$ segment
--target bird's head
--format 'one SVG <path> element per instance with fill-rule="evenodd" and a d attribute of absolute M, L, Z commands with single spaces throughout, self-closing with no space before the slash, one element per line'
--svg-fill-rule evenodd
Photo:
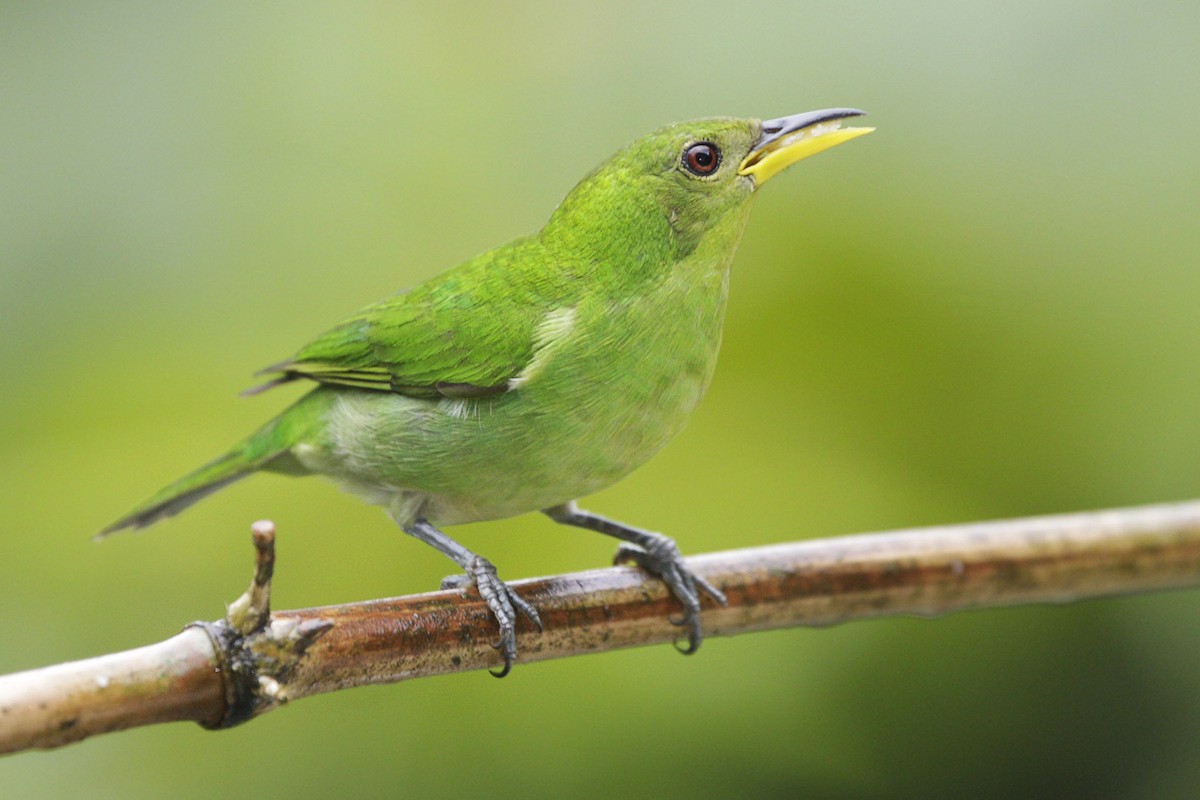
<path fill-rule="evenodd" d="M 841 128 L 842 120 L 866 113 L 857 109 L 833 108 L 768 120 L 725 118 L 707 119 L 669 125 L 632 142 L 585 178 L 566 199 L 555 216 L 561 221 L 607 228 L 607 241 L 669 236 L 676 248 L 689 252 L 712 234 L 734 246 L 756 190 L 778 173 L 795 162 L 872 131 L 873 128 Z"/>

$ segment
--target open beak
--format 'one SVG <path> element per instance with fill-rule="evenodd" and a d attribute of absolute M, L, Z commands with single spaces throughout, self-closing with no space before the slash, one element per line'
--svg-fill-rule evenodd
<path fill-rule="evenodd" d="M 864 111 L 846 108 L 836 108 L 808 112 L 762 122 L 762 136 L 738 167 L 738 174 L 752 177 L 758 186 L 797 161 L 873 131 L 873 127 L 841 128 L 841 119 L 865 115 Z"/>

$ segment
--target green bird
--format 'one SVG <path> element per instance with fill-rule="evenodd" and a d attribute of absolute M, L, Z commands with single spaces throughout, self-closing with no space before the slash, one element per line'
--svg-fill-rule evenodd
<path fill-rule="evenodd" d="M 539 510 L 555 521 L 621 539 L 617 562 L 637 564 L 662 579 L 683 607 L 689 654 L 701 644 L 701 595 L 725 604 L 723 592 L 687 568 L 673 539 L 581 510 L 574 501 L 623 479 L 678 434 L 710 383 L 721 339 L 730 265 L 758 188 L 794 162 L 874 130 L 840 127 L 842 120 L 865 112 L 838 107 L 769 120 L 717 118 L 670 125 L 632 142 L 576 185 L 539 232 L 484 253 L 412 289 L 365 308 L 310 342 L 291 358 L 261 371 L 275 377 L 248 394 L 300 379 L 317 384 L 311 391 L 222 456 L 161 490 L 100 534 L 145 527 L 256 471 L 327 476 L 371 503 L 383 506 L 404 532 L 436 548 L 465 571 L 447 586 L 474 586 L 497 620 L 504 676 L 516 657 L 515 625 L 520 613 L 541 628 L 537 610 L 500 579 L 493 564 L 443 533 L 444 526 L 508 517 Z"/>

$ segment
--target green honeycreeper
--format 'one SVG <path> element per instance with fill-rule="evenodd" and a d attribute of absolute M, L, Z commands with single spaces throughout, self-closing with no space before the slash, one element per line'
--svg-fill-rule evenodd
<path fill-rule="evenodd" d="M 498 621 L 505 675 L 516 657 L 515 625 L 519 613 L 541 628 L 537 610 L 498 578 L 494 564 L 450 539 L 442 526 L 507 517 L 538 510 L 557 521 L 621 539 L 617 562 L 633 562 L 662 579 L 683 606 L 689 653 L 701 644 L 700 595 L 725 603 L 722 592 L 687 568 L 673 539 L 580 510 L 574 500 L 611 485 L 645 462 L 680 431 L 710 382 L 721 337 L 730 265 L 758 188 L 788 165 L 874 129 L 840 127 L 842 120 L 865 112 L 838 107 L 770 120 L 715 118 L 667 126 L 633 142 L 588 175 L 568 194 L 541 231 L 480 255 L 412 289 L 365 308 L 304 346 L 294 357 L 262 371 L 275 377 L 250 393 L 295 380 L 312 381 L 315 388 L 221 457 L 163 489 L 101 533 L 149 526 L 254 471 L 326 475 L 373 504 L 384 506 L 402 530 L 450 557 L 464 572 L 446 585 L 474 585 Z"/>

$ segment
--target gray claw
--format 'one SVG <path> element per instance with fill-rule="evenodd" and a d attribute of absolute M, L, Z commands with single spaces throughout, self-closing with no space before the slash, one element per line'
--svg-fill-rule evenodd
<path fill-rule="evenodd" d="M 702 639 L 700 593 L 706 594 L 723 606 L 728 604 L 725 595 L 713 585 L 687 568 L 680 552 L 674 541 L 667 536 L 657 535 L 645 548 L 624 543 L 618 550 L 614 563 L 619 564 L 632 562 L 662 579 L 672 593 L 683 605 L 684 611 L 682 618 L 669 620 L 675 625 L 688 628 L 688 647 L 676 647 L 684 654 L 694 653 L 700 646 Z"/>
<path fill-rule="evenodd" d="M 515 627 L 518 614 L 523 614 L 542 631 L 543 626 L 538 613 L 532 605 L 523 599 L 510 587 L 497 577 L 496 568 L 489 560 L 477 556 L 469 566 L 465 575 L 452 577 L 459 587 L 470 583 L 474 584 L 496 619 L 500 630 L 500 637 L 492 646 L 502 651 L 505 666 L 498 672 L 490 672 L 496 677 L 503 677 L 508 674 L 516 658 L 516 646 Z M 452 578 L 443 581 L 444 588 Z"/>

